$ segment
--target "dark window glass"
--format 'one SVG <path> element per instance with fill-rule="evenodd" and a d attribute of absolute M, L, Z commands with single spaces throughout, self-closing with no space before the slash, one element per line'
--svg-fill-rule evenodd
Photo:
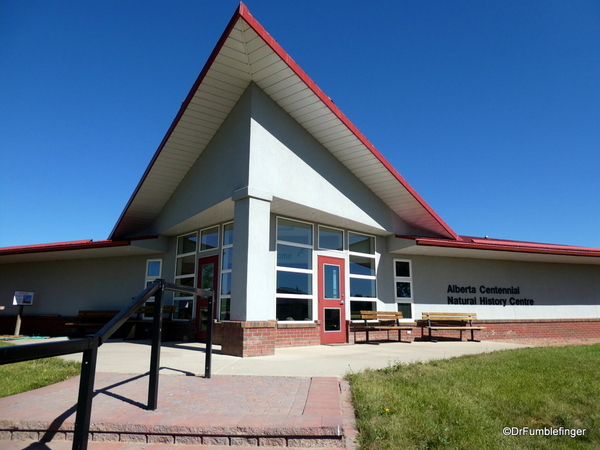
<path fill-rule="evenodd" d="M 285 219 L 279 219 L 277 229 L 277 240 L 306 245 L 312 245 L 312 225 Z"/>
<path fill-rule="evenodd" d="M 276 318 L 281 321 L 288 320 L 297 320 L 301 321 L 308 320 L 312 320 L 312 300 L 308 299 L 277 298 L 276 303 Z"/>
<path fill-rule="evenodd" d="M 350 278 L 350 297 L 363 297 L 376 298 L 376 287 L 375 280 L 370 279 L 354 278 Z"/>
<path fill-rule="evenodd" d="M 373 258 L 359 256 L 353 255 L 349 255 L 350 269 L 350 273 L 356 275 L 360 275 L 375 276 L 375 259 Z"/>
<path fill-rule="evenodd" d="M 395 273 L 396 277 L 410 277 L 410 263 L 406 261 L 396 261 L 395 264 Z"/>
<path fill-rule="evenodd" d="M 277 274 L 277 293 L 295 294 L 312 295 L 312 274 L 278 271 Z"/>
<path fill-rule="evenodd" d="M 412 318 L 412 314 L 411 309 L 412 311 L 411 304 L 409 303 L 398 303 L 398 312 L 402 312 L 403 318 Z"/>
<path fill-rule="evenodd" d="M 319 247 L 323 249 L 335 250 L 339 251 L 343 250 L 343 232 L 339 230 L 332 229 L 323 227 L 319 227 Z"/>
<path fill-rule="evenodd" d="M 324 308 L 324 327 L 325 331 L 339 331 L 341 326 L 340 319 L 340 308 Z"/>
<path fill-rule="evenodd" d="M 229 298 L 222 298 L 220 301 L 220 320 L 230 320 L 230 305 L 231 299 Z"/>
<path fill-rule="evenodd" d="M 196 251 L 196 247 L 197 237 L 195 233 L 184 236 L 178 238 L 177 254 L 184 254 L 194 252 Z"/>
<path fill-rule="evenodd" d="M 411 286 L 410 282 L 396 282 L 396 297 L 399 298 L 411 298 Z"/>
<path fill-rule="evenodd" d="M 372 301 L 360 301 L 352 300 L 350 303 L 351 315 L 351 319 L 360 319 L 360 311 L 376 311 L 376 303 Z"/>
<path fill-rule="evenodd" d="M 349 250 L 353 252 L 369 254 L 374 254 L 374 238 L 372 237 L 350 233 L 349 234 Z"/>
<path fill-rule="evenodd" d="M 191 256 L 181 257 L 177 258 L 177 262 L 176 275 L 190 275 L 195 273 L 195 267 L 196 255 L 189 255 Z"/>
<path fill-rule="evenodd" d="M 205 230 L 201 231 L 201 246 L 200 250 L 208 250 L 218 248 L 219 230 L 218 226 Z"/>
<path fill-rule="evenodd" d="M 212 290 L 214 285 L 214 263 L 209 263 L 211 264 L 206 264 L 202 266 L 201 283 L 201 289 Z"/>

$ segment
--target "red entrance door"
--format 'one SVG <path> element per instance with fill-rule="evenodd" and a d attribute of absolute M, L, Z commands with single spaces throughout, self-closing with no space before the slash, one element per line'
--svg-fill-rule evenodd
<path fill-rule="evenodd" d="M 212 290 L 215 295 L 213 302 L 213 319 L 216 318 L 216 301 L 218 282 L 218 255 L 206 257 L 198 259 L 198 268 L 197 287 L 203 289 Z M 197 301 L 196 310 L 196 340 L 199 342 L 206 342 L 206 333 L 208 320 L 208 298 L 199 297 Z"/>
<path fill-rule="evenodd" d="M 318 256 L 318 289 L 319 319 L 321 323 L 321 343 L 341 343 L 346 342 L 345 297 L 344 281 L 345 279 L 344 270 L 344 259 L 322 256 Z"/>

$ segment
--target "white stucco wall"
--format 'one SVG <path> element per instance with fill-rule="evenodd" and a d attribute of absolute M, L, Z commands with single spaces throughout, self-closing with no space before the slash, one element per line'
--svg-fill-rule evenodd
<path fill-rule="evenodd" d="M 269 192 L 275 197 L 340 217 L 340 226 L 344 220 L 365 224 L 379 230 L 382 234 L 397 233 L 409 233 L 413 230 L 338 160 L 257 86 L 252 85 L 251 150 L 249 164 L 249 184 L 254 188 Z"/>
<path fill-rule="evenodd" d="M 422 312 L 435 311 L 476 312 L 479 319 L 549 319 L 572 318 L 600 318 L 600 267 L 596 265 L 562 264 L 456 258 L 413 256 L 412 260 L 413 274 L 414 309 L 415 317 L 419 318 Z M 519 292 L 511 294 L 502 294 L 482 292 L 482 288 L 518 288 Z M 474 299 L 476 304 L 449 304 L 448 297 L 467 299 Z M 482 304 L 481 299 L 485 297 L 502 303 L 497 305 Z M 511 299 L 523 301 L 534 304 L 511 305 Z M 450 287 L 455 290 L 454 285 L 465 292 L 448 292 Z"/>
<path fill-rule="evenodd" d="M 80 309 L 120 309 L 145 288 L 146 259 L 165 258 L 161 253 L 157 255 L 110 258 L 80 259 L 0 265 L 0 305 L 5 305 L 6 309 L 1 314 L 16 315 L 17 307 L 12 305 L 12 298 L 16 290 L 34 291 L 34 305 L 24 307 L 24 314 L 43 314 L 76 315 Z"/>

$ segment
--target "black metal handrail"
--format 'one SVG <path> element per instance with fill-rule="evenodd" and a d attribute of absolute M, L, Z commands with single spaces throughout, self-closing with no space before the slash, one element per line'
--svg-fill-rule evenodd
<path fill-rule="evenodd" d="M 211 378 L 212 332 L 213 302 L 213 292 L 172 283 L 160 279 L 153 282 L 95 334 L 80 338 L 67 341 L 32 344 L 23 346 L 5 347 L 0 347 L 0 365 L 83 352 L 73 443 L 73 450 L 87 450 L 98 348 L 104 343 L 149 299 L 154 295 L 154 309 L 151 356 L 149 376 L 148 409 L 154 411 L 157 407 L 159 371 L 160 365 L 160 350 L 162 338 L 163 294 L 165 290 L 173 291 L 203 297 L 208 297 L 208 314 L 207 337 L 205 359 L 205 378 Z"/>

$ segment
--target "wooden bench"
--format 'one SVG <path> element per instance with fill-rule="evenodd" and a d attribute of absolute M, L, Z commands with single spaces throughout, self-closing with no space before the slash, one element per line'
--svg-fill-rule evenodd
<path fill-rule="evenodd" d="M 473 320 L 477 320 L 477 317 L 475 313 L 456 313 L 434 312 L 422 313 L 422 319 L 427 321 L 426 327 L 429 331 L 429 340 L 432 340 L 432 331 L 449 330 L 455 330 L 460 331 L 460 338 L 462 341 L 462 335 L 463 331 L 471 331 L 471 341 L 475 341 L 474 336 L 474 331 L 479 331 L 484 329 L 487 327 L 473 326 Z"/>
<path fill-rule="evenodd" d="M 105 325 L 109 321 L 120 311 L 117 310 L 80 310 L 74 322 L 70 322 L 65 324 L 66 326 L 91 327 L 101 327 Z"/>
<path fill-rule="evenodd" d="M 74 322 L 70 322 L 65 324 L 67 326 L 81 327 L 98 328 L 102 327 L 111 320 L 114 316 L 120 312 L 119 310 L 80 310 Z M 129 322 L 137 323 L 151 321 L 154 311 L 154 306 L 150 305 L 151 306 L 141 306 L 128 321 Z M 168 320 L 172 319 L 177 307 L 173 305 L 168 305 L 163 307 L 163 313 L 169 315 Z"/>
<path fill-rule="evenodd" d="M 364 326 L 354 329 L 355 335 L 355 343 L 357 343 L 356 338 L 356 331 L 365 331 L 366 335 L 366 340 L 361 342 L 370 343 L 369 336 L 369 331 L 387 331 L 388 340 L 390 340 L 389 333 L 391 331 L 398 331 L 398 341 L 402 342 L 402 330 L 408 331 L 413 329 L 412 324 L 400 323 L 400 319 L 403 319 L 402 312 L 384 311 L 360 311 L 360 319 L 364 321 Z M 412 342 L 410 339 L 406 342 Z"/>

